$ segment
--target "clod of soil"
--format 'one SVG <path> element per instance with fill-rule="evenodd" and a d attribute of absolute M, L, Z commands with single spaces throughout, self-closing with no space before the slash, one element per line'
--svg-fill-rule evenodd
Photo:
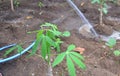
<path fill-rule="evenodd" d="M 102 24 L 104 25 L 96 25 L 95 28 L 98 33 L 101 34 L 109 36 L 113 33 L 113 30 L 111 26 L 106 25 Z"/>

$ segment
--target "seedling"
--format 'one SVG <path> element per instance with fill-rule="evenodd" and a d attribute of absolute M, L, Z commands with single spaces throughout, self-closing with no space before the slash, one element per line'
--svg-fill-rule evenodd
<path fill-rule="evenodd" d="M 98 9 L 100 12 L 99 21 L 101 26 L 103 26 L 103 14 L 107 14 L 108 13 L 108 9 L 106 8 L 108 8 L 107 1 L 112 1 L 110 2 L 116 3 L 118 1 L 116 0 L 91 0 L 91 3 L 95 4 L 95 3 L 99 5 Z"/>
<path fill-rule="evenodd" d="M 44 59 L 47 60 L 48 64 L 50 61 L 49 62 L 50 58 L 50 54 L 52 49 L 51 47 L 56 48 L 59 53 L 60 51 L 60 44 L 64 42 L 60 40 L 62 39 L 58 38 L 62 36 L 63 38 L 65 36 L 66 37 L 70 36 L 70 33 L 68 31 L 62 32 L 58 31 L 57 25 L 56 25 L 49 23 L 44 23 L 46 24 L 42 24 L 40 27 L 42 28 L 40 30 L 36 31 L 37 33 L 35 44 L 32 49 L 32 54 L 34 54 L 37 50 L 37 48 L 40 44 L 41 50 L 41 54 Z"/>
<path fill-rule="evenodd" d="M 108 13 L 107 7 L 106 0 L 92 0 L 90 1 L 94 4 L 95 3 L 99 4 L 99 8 L 98 9 L 100 12 L 99 21 L 100 19 L 100 25 L 103 25 L 103 13 L 106 14 Z"/>
<path fill-rule="evenodd" d="M 120 56 L 120 50 L 115 50 L 114 53 L 115 56 Z"/>
<path fill-rule="evenodd" d="M 13 3 L 14 6 L 18 7 L 20 4 L 21 3 L 17 0 L 14 0 Z"/>
<path fill-rule="evenodd" d="M 46 24 L 42 24 L 40 27 L 42 28 L 39 30 L 33 32 L 37 32 L 35 44 L 32 49 L 32 53 L 29 55 L 31 55 L 35 54 L 39 45 L 40 45 L 41 53 L 42 58 L 48 63 L 50 69 L 52 69 L 51 66 L 51 60 L 50 62 L 51 58 L 51 52 L 54 48 L 55 50 L 56 48 L 57 52 L 60 52 L 60 44 L 64 42 L 62 41 L 61 41 L 60 37 L 69 37 L 70 36 L 70 32 L 69 31 L 61 32 L 58 30 L 57 25 L 56 25 L 49 23 L 44 23 Z"/>
<path fill-rule="evenodd" d="M 39 0 L 38 5 L 40 8 L 44 6 L 44 4 L 40 1 Z"/>
<path fill-rule="evenodd" d="M 112 38 L 110 38 L 105 44 L 111 49 L 116 45 L 116 39 Z"/>
<path fill-rule="evenodd" d="M 58 53 L 59 51 L 60 53 L 60 44 L 64 42 L 62 41 L 61 41 L 60 37 L 69 37 L 70 35 L 71 34 L 67 31 L 63 32 L 58 31 L 58 29 L 56 25 L 50 23 L 46 23 L 41 25 L 41 30 L 36 31 L 37 33 L 36 40 L 35 44 L 32 49 L 32 53 L 30 54 L 34 54 L 37 50 L 37 48 L 40 44 L 41 46 L 40 45 L 41 50 L 41 54 L 44 60 L 48 62 L 49 67 L 51 67 L 51 60 L 50 62 L 51 57 L 52 53 L 51 55 L 51 49 L 52 51 L 55 47 Z M 52 65 L 52 67 L 54 67 L 60 63 L 60 61 L 61 63 L 66 56 L 66 60 L 68 61 L 66 61 L 68 69 L 68 71 L 70 75 L 71 76 L 76 76 L 76 75 L 75 71 L 76 72 L 73 62 L 77 64 L 80 68 L 85 69 L 86 67 L 84 63 L 82 61 L 84 60 L 83 56 L 77 53 L 78 52 L 75 52 L 71 51 L 75 49 L 75 45 L 71 45 L 67 48 L 66 52 L 64 52 L 60 54 L 58 54 L 58 55 L 55 59 L 55 60 Z"/>
<path fill-rule="evenodd" d="M 76 53 L 78 52 L 72 51 L 75 49 L 75 45 L 71 44 L 72 45 L 69 45 L 66 51 L 67 52 L 64 52 L 58 55 L 54 61 L 52 65 L 52 67 L 54 67 L 60 63 L 64 60 L 65 57 L 66 59 L 66 63 L 68 70 L 68 71 L 70 75 L 71 76 L 76 76 L 76 72 L 75 74 L 76 70 L 74 66 L 74 64 L 78 65 L 79 68 L 84 69 L 86 68 L 85 64 L 83 63 L 84 57 L 80 54 Z"/>
<path fill-rule="evenodd" d="M 18 44 L 19 45 L 14 46 L 6 51 L 4 55 L 5 56 L 6 56 L 10 54 L 17 49 L 18 54 L 19 53 L 22 51 L 23 51 L 22 45 Z"/>
<path fill-rule="evenodd" d="M 109 50 L 113 50 L 113 49 L 116 44 L 116 39 L 112 38 L 110 38 L 105 44 L 111 49 Z M 120 50 L 114 50 L 114 52 L 113 52 L 115 56 L 120 56 Z"/>

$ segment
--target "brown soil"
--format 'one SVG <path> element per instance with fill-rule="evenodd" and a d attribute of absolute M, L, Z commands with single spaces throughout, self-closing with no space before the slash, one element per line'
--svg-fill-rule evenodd
<path fill-rule="evenodd" d="M 40 0 L 22 0 L 20 6 L 15 8 L 15 12 L 10 11 L 10 3 L 8 2 L 4 2 L 0 3 L 0 47 L 4 46 L 5 45 L 13 43 L 17 43 L 28 42 L 24 47 L 26 47 L 30 44 L 28 43 L 32 41 L 35 39 L 35 34 L 29 34 L 26 32 L 31 31 L 37 30 L 40 28 L 39 25 L 45 22 L 56 23 L 61 31 L 67 30 L 71 32 L 71 36 L 67 38 L 63 38 L 61 39 L 65 42 L 61 45 L 61 49 L 64 51 L 69 44 L 74 44 L 78 47 L 82 47 L 86 49 L 83 55 L 85 58 L 85 64 L 87 65 L 87 69 L 86 70 L 82 70 L 78 68 L 77 69 L 77 76 L 120 76 L 120 57 L 115 57 L 108 47 L 107 46 L 106 47 L 104 42 L 99 42 L 88 36 L 89 34 L 86 36 L 81 35 L 78 30 L 83 24 L 82 20 L 73 10 L 67 3 L 65 0 L 41 0 L 44 4 L 44 6 L 40 8 L 37 4 Z M 86 17 L 93 25 L 98 33 L 106 35 L 109 35 L 113 32 L 109 32 L 115 30 L 119 31 L 120 29 L 120 15 L 119 10 L 120 12 L 120 6 L 117 5 L 112 3 L 109 3 L 109 13 L 106 15 L 104 15 L 104 19 L 105 29 L 102 29 L 103 27 L 102 28 L 95 25 L 99 25 L 99 13 L 97 9 L 97 5 L 91 5 L 89 1 L 87 0 L 74 0 L 76 5 L 79 6 L 79 7 Z M 29 54 L 25 54 L 19 58 L 16 59 L 5 63 L 0 64 L 0 71 L 3 75 L 4 76 L 46 76 L 47 70 L 47 65 L 40 57 L 36 55 L 32 57 L 28 58 L 25 57 Z M 53 72 L 54 76 L 60 76 L 64 75 L 65 76 L 69 76 L 66 69 L 65 62 L 63 62 L 58 66 L 53 69 Z M 118 42 L 114 49 L 120 49 L 120 45 L 118 40 Z M 82 6 L 81 3 L 85 3 Z M 112 19 L 108 18 L 112 16 Z"/>

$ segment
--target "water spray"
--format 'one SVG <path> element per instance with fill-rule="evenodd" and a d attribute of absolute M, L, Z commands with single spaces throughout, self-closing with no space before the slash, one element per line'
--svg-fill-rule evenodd
<path fill-rule="evenodd" d="M 93 27 L 83 14 L 74 3 L 70 0 L 66 0 L 69 4 L 75 11 L 82 20 L 86 26 L 87 23 L 88 28 L 91 28 L 89 30 L 96 36 L 94 37 L 98 37 L 98 35 Z"/>

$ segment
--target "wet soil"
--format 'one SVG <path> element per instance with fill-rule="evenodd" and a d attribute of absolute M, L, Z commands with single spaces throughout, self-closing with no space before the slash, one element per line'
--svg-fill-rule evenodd
<path fill-rule="evenodd" d="M 77 69 L 76 74 L 77 72 L 77 76 L 120 76 L 120 57 L 118 57 L 114 56 L 111 50 L 106 46 L 105 47 L 105 42 L 100 41 L 96 41 L 91 33 L 86 33 L 83 30 L 81 35 L 79 29 L 83 24 L 84 24 L 82 20 L 74 11 L 68 4 L 65 0 L 21 0 L 20 6 L 15 8 L 15 12 L 12 12 L 10 8 L 10 3 L 5 1 L 1 3 L 0 4 L 0 47 L 1 47 L 8 44 L 17 43 L 21 43 L 26 42 L 26 45 L 23 47 L 27 47 L 30 43 L 32 41 L 36 38 L 34 33 L 28 34 L 27 32 L 36 30 L 40 29 L 40 24 L 47 22 L 53 23 L 58 25 L 58 28 L 62 31 L 63 31 L 67 30 L 71 32 L 71 36 L 67 38 L 63 38 L 61 39 L 65 42 L 61 45 L 61 50 L 65 51 L 65 50 L 69 44 L 74 44 L 78 47 L 82 47 L 85 48 L 85 53 L 84 51 L 83 55 L 85 58 L 85 64 L 87 65 L 87 69 L 86 70 L 82 70 L 78 68 Z M 100 34 L 109 35 L 111 34 L 113 30 L 115 30 L 119 31 L 120 29 L 120 15 L 119 10 L 120 12 L 120 6 L 116 4 L 111 3 L 107 3 L 109 4 L 109 13 L 103 17 L 104 19 L 103 21 L 105 25 L 105 27 L 99 27 L 99 13 L 97 9 L 98 5 L 91 5 L 91 3 L 87 0 L 74 0 L 75 3 L 84 14 L 86 17 L 95 28 L 96 32 Z M 0 64 L 0 71 L 3 75 L 4 76 L 46 76 L 48 67 L 45 61 L 41 60 L 43 59 L 37 55 L 27 58 L 27 57 L 29 53 L 27 53 L 22 56 L 14 60 L 4 63 Z M 65 61 L 53 69 L 53 72 L 54 76 L 69 76 L 67 70 L 66 71 Z M 43 2 L 44 6 L 39 8 L 38 3 L 39 1 Z M 120 49 L 120 44 L 118 40 L 117 44 L 114 49 Z M 0 53 L 0 58 L 3 54 L 4 53 Z"/>

